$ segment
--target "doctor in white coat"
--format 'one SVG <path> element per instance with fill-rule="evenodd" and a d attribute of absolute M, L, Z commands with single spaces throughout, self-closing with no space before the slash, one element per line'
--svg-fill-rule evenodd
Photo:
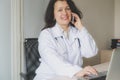
<path fill-rule="evenodd" d="M 86 58 L 92 57 L 97 54 L 98 50 L 98 49 L 94 40 L 90 34 L 88 32 L 81 22 L 82 14 L 75 5 L 72 0 L 50 0 L 50 1 L 47 8 L 45 16 L 45 20 L 46 24 L 44 28 L 41 32 L 39 38 L 39 52 L 41 57 L 40 59 L 41 63 L 37 70 L 36 71 L 36 75 L 34 79 L 35 80 L 48 80 L 57 76 L 65 76 L 70 78 L 75 77 L 79 78 L 90 74 L 94 74 L 97 75 L 97 71 L 92 67 L 91 66 L 87 66 L 84 68 L 82 68 L 83 61 L 82 57 L 88 57 Z"/>

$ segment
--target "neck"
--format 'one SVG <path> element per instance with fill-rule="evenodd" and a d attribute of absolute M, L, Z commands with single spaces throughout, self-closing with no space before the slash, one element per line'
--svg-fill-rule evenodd
<path fill-rule="evenodd" d="M 62 29 L 67 32 L 69 28 L 69 25 L 61 25 Z"/>

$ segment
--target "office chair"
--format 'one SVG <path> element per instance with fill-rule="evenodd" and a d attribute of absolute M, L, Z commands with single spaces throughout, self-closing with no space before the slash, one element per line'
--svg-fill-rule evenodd
<path fill-rule="evenodd" d="M 26 80 L 33 80 L 36 74 L 35 72 L 39 65 L 40 65 L 40 61 L 39 60 L 40 56 L 38 50 L 38 39 L 36 38 L 27 38 L 26 40 L 25 38 L 24 47 L 25 57 L 26 69 L 26 73 L 24 74 L 25 73 L 21 73 L 21 76 Z"/>

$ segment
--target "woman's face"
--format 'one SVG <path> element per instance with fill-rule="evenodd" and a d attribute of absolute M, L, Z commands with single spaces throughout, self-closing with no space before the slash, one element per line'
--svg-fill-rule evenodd
<path fill-rule="evenodd" d="M 62 26 L 68 26 L 69 22 L 70 24 L 71 18 L 71 10 L 69 6 L 66 1 L 67 0 L 61 1 L 58 0 L 58 2 L 57 0 L 54 6 L 54 16 L 57 23 Z"/>

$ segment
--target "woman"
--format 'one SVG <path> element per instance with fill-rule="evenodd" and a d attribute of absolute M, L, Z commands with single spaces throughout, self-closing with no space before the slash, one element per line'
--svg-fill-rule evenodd
<path fill-rule="evenodd" d="M 41 32 L 39 38 L 39 52 L 41 56 L 41 60 L 40 58 L 41 63 L 39 67 L 36 71 L 37 76 L 33 79 L 36 80 L 47 80 L 55 77 L 56 76 L 66 76 L 71 78 L 73 77 L 77 77 L 77 78 L 85 76 L 90 74 L 94 74 L 97 75 L 97 73 L 95 69 L 90 66 L 88 66 L 84 68 L 82 68 L 83 61 L 82 58 L 84 57 L 88 57 L 86 58 L 92 57 L 97 54 L 98 49 L 97 48 L 95 42 L 91 36 L 87 31 L 86 29 L 82 24 L 80 19 L 82 18 L 82 14 L 81 11 L 79 11 L 75 5 L 72 0 L 50 0 L 49 4 L 48 5 L 45 17 L 46 26 L 44 28 Z"/>

